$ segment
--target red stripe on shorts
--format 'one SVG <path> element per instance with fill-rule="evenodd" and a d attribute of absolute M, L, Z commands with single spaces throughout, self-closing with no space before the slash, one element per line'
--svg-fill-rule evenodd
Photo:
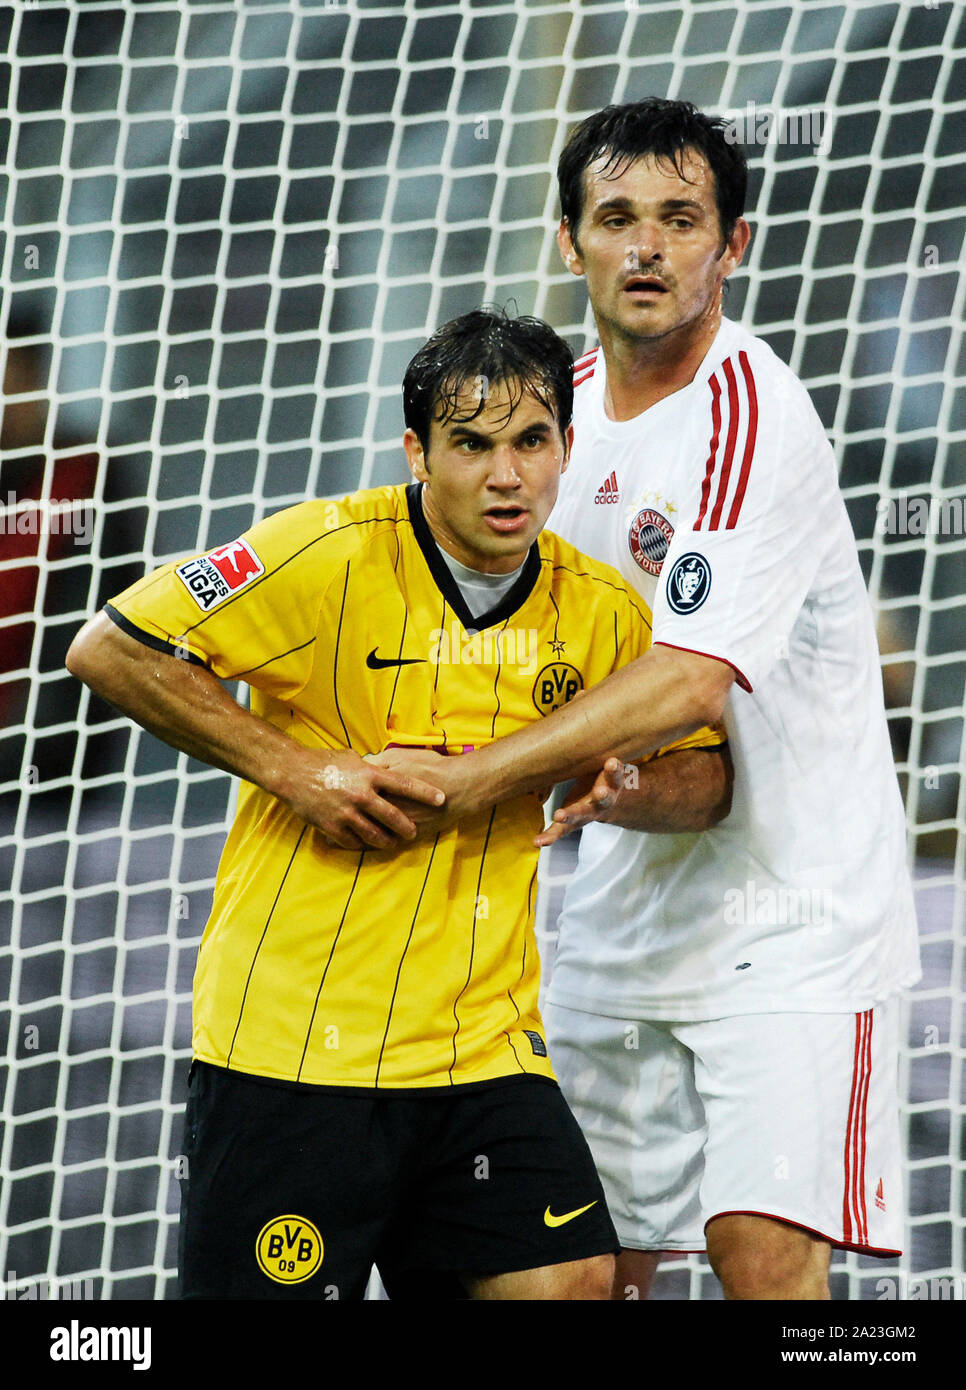
<path fill-rule="evenodd" d="M 845 1151 L 845 1185 L 843 1205 L 843 1232 L 845 1239 L 863 1245 L 868 1243 L 868 1222 L 865 1191 L 865 1171 L 867 1106 L 871 1069 L 871 1048 L 872 1010 L 856 1015 L 856 1033 L 853 1064 L 853 1078 L 850 1099 Z"/>

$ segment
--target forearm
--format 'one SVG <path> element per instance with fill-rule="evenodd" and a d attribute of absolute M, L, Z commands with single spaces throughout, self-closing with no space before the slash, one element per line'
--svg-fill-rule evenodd
<path fill-rule="evenodd" d="M 483 789 L 482 804 L 497 801 L 599 769 L 609 755 L 629 764 L 720 719 L 732 678 L 729 668 L 712 659 L 659 646 L 553 714 L 470 755 L 474 787 Z"/>
<path fill-rule="evenodd" d="M 726 744 L 718 747 L 689 749 L 667 753 L 640 766 L 632 765 L 625 769 L 614 807 L 600 819 L 625 828 L 654 833 L 696 832 L 706 830 L 724 819 L 730 811 L 733 779 L 732 763 Z"/>
<path fill-rule="evenodd" d="M 208 669 L 155 650 L 116 628 L 106 614 L 100 614 L 83 628 L 67 655 L 67 668 L 102 697 L 166 743 L 198 759 L 256 785 L 285 804 L 296 815 L 322 832 L 328 842 L 342 849 L 390 848 L 416 837 L 416 826 L 406 813 L 387 798 L 439 808 L 444 796 L 436 786 L 419 778 L 373 765 L 354 750 L 304 746 L 268 722 L 240 706 Z"/>
<path fill-rule="evenodd" d="M 287 772 L 300 747 L 273 725 L 240 706 L 209 669 L 157 651 L 120 632 L 106 615 L 100 614 L 81 631 L 68 653 L 67 668 L 100 696 L 164 742 L 201 761 L 253 783 L 275 795 L 285 794 Z"/>

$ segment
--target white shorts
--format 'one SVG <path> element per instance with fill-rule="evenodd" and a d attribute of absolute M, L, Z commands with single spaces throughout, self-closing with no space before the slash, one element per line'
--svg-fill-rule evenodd
<path fill-rule="evenodd" d="M 897 1087 L 897 999 L 860 1014 L 760 1014 L 689 1023 L 637 1023 L 547 1004 L 543 1010 L 553 1064 L 563 1090 L 590 1144 L 622 1246 L 632 1249 L 699 1252 L 705 1250 L 705 1226 L 718 1215 L 743 1213 L 770 1217 L 802 1227 L 840 1247 L 872 1255 L 893 1256 L 901 1252 L 904 1213 Z"/>

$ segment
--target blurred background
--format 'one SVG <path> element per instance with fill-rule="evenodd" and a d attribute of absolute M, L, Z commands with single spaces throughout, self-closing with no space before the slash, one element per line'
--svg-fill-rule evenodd
<path fill-rule="evenodd" d="M 541 3 L 330 0 L 74 0 L 0 5 L 3 402 L 0 467 L 0 1018 L 5 1053 L 0 1178 L 0 1284 L 78 1280 L 99 1299 L 173 1297 L 180 1123 L 189 1048 L 191 977 L 231 798 L 230 781 L 133 730 L 62 671 L 66 647 L 84 619 L 149 567 L 227 541 L 264 514 L 308 497 L 404 479 L 400 382 L 408 359 L 437 324 L 486 300 L 546 316 L 580 351 L 592 339 L 583 290 L 557 262 L 554 162 L 571 125 L 600 106 L 656 93 L 740 120 L 751 165 L 752 252 L 731 285 L 726 310 L 766 339 L 805 381 L 833 442 L 879 625 L 890 723 L 914 855 L 925 975 L 907 1010 L 903 1075 L 910 1225 L 906 1257 L 895 1267 L 850 1256 L 835 1263 L 834 1297 L 877 1298 L 876 1282 L 964 1273 L 964 810 L 962 789 L 966 466 L 962 259 L 966 210 L 966 13 L 956 4 L 746 0 L 742 3 Z M 658 1298 L 717 1297 L 704 1263 L 692 1257 L 661 1267 Z M 548 958 L 571 847 L 565 842 L 543 869 L 542 928 Z"/>

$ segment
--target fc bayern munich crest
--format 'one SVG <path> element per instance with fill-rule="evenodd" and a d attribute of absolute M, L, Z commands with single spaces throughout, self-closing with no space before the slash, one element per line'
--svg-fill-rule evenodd
<path fill-rule="evenodd" d="M 630 550 L 635 561 L 644 571 L 653 576 L 658 576 L 674 532 L 673 528 L 662 514 L 650 508 L 645 508 L 636 515 L 631 524 L 628 537 Z"/>

